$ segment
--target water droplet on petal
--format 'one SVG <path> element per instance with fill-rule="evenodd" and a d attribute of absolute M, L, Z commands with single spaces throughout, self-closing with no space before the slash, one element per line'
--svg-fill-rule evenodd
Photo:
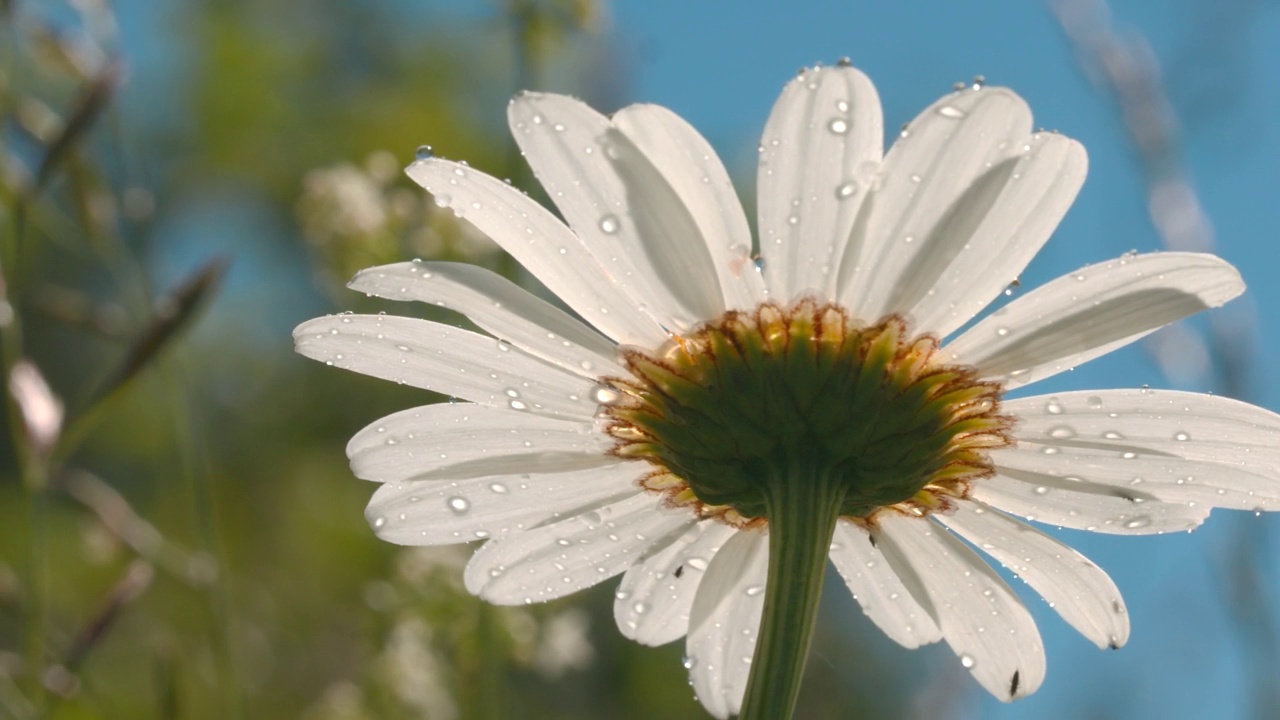
<path fill-rule="evenodd" d="M 976 664 L 976 660 L 970 655 L 966 653 L 962 653 L 959 657 L 963 667 L 969 669 L 973 668 Z"/>
<path fill-rule="evenodd" d="M 469 510 L 470 504 L 468 500 L 459 496 L 454 496 L 447 499 L 447 504 L 451 511 L 457 514 L 464 514 Z"/>
<path fill-rule="evenodd" d="M 609 214 L 602 217 L 599 222 L 599 226 L 602 232 L 610 235 L 615 234 L 620 230 L 620 223 L 616 215 Z"/>
<path fill-rule="evenodd" d="M 1134 517 L 1123 524 L 1126 529 L 1137 529 L 1147 527 L 1152 524 L 1152 519 L 1148 516 L 1143 515 Z"/>
<path fill-rule="evenodd" d="M 845 199 L 853 196 L 858 191 L 858 184 L 852 181 L 849 181 L 842 184 L 837 187 L 835 192 L 837 199 Z"/>
<path fill-rule="evenodd" d="M 1173 436 L 1176 441 L 1183 442 L 1190 440 L 1190 434 L 1184 431 L 1178 431 Z"/>
<path fill-rule="evenodd" d="M 828 127 L 831 132 L 837 134 L 844 134 L 848 132 L 849 128 L 849 124 L 844 118 L 835 118 L 829 122 Z"/>
<path fill-rule="evenodd" d="M 415 160 L 425 160 L 433 157 L 434 154 L 432 146 L 423 144 L 418 147 L 415 152 Z"/>
<path fill-rule="evenodd" d="M 1045 407 L 1046 411 L 1050 414 L 1061 414 L 1064 412 L 1064 408 L 1060 400 L 1055 397 L 1051 397 L 1048 401 Z"/>
<path fill-rule="evenodd" d="M 963 117 L 966 113 L 964 111 L 956 107 L 949 105 L 940 106 L 937 111 L 940 116 L 954 119 Z"/>

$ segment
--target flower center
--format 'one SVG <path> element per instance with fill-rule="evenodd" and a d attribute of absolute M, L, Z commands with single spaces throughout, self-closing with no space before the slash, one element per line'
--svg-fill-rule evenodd
<path fill-rule="evenodd" d="M 767 523 L 766 497 L 772 483 L 796 481 L 786 469 L 801 465 L 818 469 L 817 475 L 843 487 L 840 515 L 865 522 L 885 508 L 920 515 L 945 507 L 949 497 L 964 497 L 972 480 L 993 472 L 985 451 L 1010 445 L 1012 418 L 999 414 L 1000 385 L 979 380 L 972 368 L 935 362 L 939 342 L 931 336 L 910 337 L 904 320 L 892 315 L 871 326 L 858 325 L 837 305 L 804 299 L 787 308 L 767 302 L 751 313 L 731 311 L 687 336 L 676 337 L 653 354 L 626 348 L 622 356 L 633 377 L 604 379 L 618 397 L 603 406 L 608 433 L 618 442 L 611 452 L 621 457 L 647 460 L 655 469 L 642 480 L 642 487 L 665 496 L 669 505 L 690 507 L 701 517 L 713 517 L 740 528 Z"/>

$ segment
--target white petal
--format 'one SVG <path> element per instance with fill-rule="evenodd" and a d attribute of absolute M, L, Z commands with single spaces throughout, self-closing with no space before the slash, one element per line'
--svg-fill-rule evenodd
<path fill-rule="evenodd" d="M 883 123 L 878 93 L 865 75 L 850 66 L 808 68 L 787 84 L 772 111 L 762 137 L 757 182 L 759 233 L 767 285 L 774 299 L 783 303 L 806 291 L 831 296 L 839 262 L 882 157 Z"/>
<path fill-rule="evenodd" d="M 370 268 L 358 273 L 349 285 L 352 289 L 392 300 L 415 300 L 461 312 L 479 327 L 535 356 L 583 376 L 594 378 L 606 375 L 622 375 L 624 371 L 616 363 L 617 349 L 615 344 L 577 319 L 519 287 L 505 278 L 482 267 L 459 263 L 414 261 Z"/>
<path fill-rule="evenodd" d="M 591 419 L 598 406 L 589 396 L 594 383 L 506 346 L 504 350 L 493 338 L 435 322 L 395 316 L 331 315 L 304 322 L 293 331 L 297 352 L 333 366 L 434 391 L 486 405 L 573 419 Z"/>
<path fill-rule="evenodd" d="M 468 403 L 431 405 L 402 411 L 373 422 L 354 436 L 346 448 L 353 472 L 362 479 L 383 482 L 442 478 L 455 480 L 506 474 L 561 472 L 623 462 L 605 453 L 613 445 L 609 436 L 593 431 L 590 423 L 566 421 Z"/>
<path fill-rule="evenodd" d="M 665 509 L 660 498 L 642 491 L 633 497 L 538 528 L 492 540 L 480 548 L 471 559 L 464 574 L 464 583 L 469 592 L 496 604 L 511 605 L 552 600 L 595 585 L 622 572 L 639 560 L 651 544 L 692 521 L 694 517 L 686 511 Z"/>
<path fill-rule="evenodd" d="M 1055 133 L 1035 133 L 1020 148 L 1019 152 L 988 169 L 960 196 L 926 238 L 927 248 L 922 247 L 902 274 L 902 283 L 896 287 L 888 308 L 913 319 L 915 328 L 945 337 L 970 320 L 1018 277 L 1051 235 L 1077 195 L 1087 173 L 1087 157 L 1082 144 Z"/>
<path fill-rule="evenodd" d="M 946 530 L 931 522 L 888 513 L 878 515 L 877 544 L 919 602 L 934 618 L 949 645 L 982 686 L 999 699 L 1007 701 L 1033 693 L 1040 685 L 1045 675 L 1045 656 L 1039 635 L 1031 616 L 1016 595 L 982 559 Z"/>
<path fill-rule="evenodd" d="M 1163 502 L 1144 490 L 1094 482 L 1084 479 L 1073 473 L 1069 475 L 1035 472 L 1001 465 L 1006 452 L 992 452 L 997 475 L 974 482 L 971 497 L 1027 519 L 1053 525 L 1109 534 L 1142 535 L 1191 530 L 1200 525 L 1208 515 L 1212 506 Z"/>
<path fill-rule="evenodd" d="M 715 520 L 706 520 L 682 532 L 678 538 L 659 553 L 652 555 L 626 572 L 615 595 L 614 615 L 622 635 L 643 644 L 654 646 L 674 641 L 687 633 L 691 610 L 697 590 L 710 561 L 721 547 L 737 530 Z"/>
<path fill-rule="evenodd" d="M 640 104 L 626 107 L 613 116 L 613 122 L 645 155 L 685 204 L 705 241 L 723 292 L 726 306 L 732 309 L 751 309 L 763 299 L 763 282 L 752 259 L 752 237 L 742 205 L 726 170 L 712 147 L 692 126 L 670 110 L 657 105 Z"/>
<path fill-rule="evenodd" d="M 456 481 L 415 481 L 386 483 L 375 492 L 366 510 L 366 517 L 380 538 L 401 545 L 433 545 L 463 543 L 486 537 L 498 537 L 535 527 L 550 519 L 585 513 L 627 497 L 646 494 L 637 489 L 636 482 L 645 469 L 621 462 L 609 467 L 562 473 L 497 476 Z"/>
<path fill-rule="evenodd" d="M 686 664 L 695 693 L 707 711 L 719 719 L 739 713 L 744 696 L 763 608 L 768 565 L 768 535 L 760 532 L 744 531 L 735 533 L 714 557 L 704 577 L 692 607 L 686 650 Z"/>
<path fill-rule="evenodd" d="M 437 204 L 453 208 L 480 231 L 496 242 L 556 295 L 594 327 L 618 342 L 654 348 L 668 338 L 659 324 L 649 316 L 635 311 L 636 302 L 592 256 L 582 240 L 550 212 L 519 191 L 497 179 L 461 164 L 436 158 L 416 161 L 406 169 L 407 175 L 433 195 Z"/>
<path fill-rule="evenodd" d="M 1169 323 L 1208 308 L 1219 306 L 1243 292 L 1244 284 L 1235 268 L 1213 255 L 1169 252 L 1125 257 L 1091 266 L 1057 279 L 1021 297 L 983 319 L 943 349 L 954 362 L 976 367 L 983 377 L 1024 384 L 1043 379 L 1121 347 Z"/>
<path fill-rule="evenodd" d="M 1246 403 L 1217 396 L 1165 390 L 1134 389 L 1076 392 L 1006 401 L 1002 409 L 1018 416 L 1016 456 L 1001 450 L 1001 462 L 1024 468 L 1070 475 L 1146 493 L 1168 502 L 1194 502 L 1216 507 L 1252 510 L 1280 509 L 1280 415 Z"/>
<path fill-rule="evenodd" d="M 1100 648 L 1119 648 L 1127 641 L 1130 629 L 1129 622 L 1118 588 L 1104 571 L 1087 558 L 1061 542 L 1022 522 L 977 501 L 961 500 L 952 512 L 934 516 L 941 522 L 980 548 L 1026 581 L 1069 623 Z"/>
<path fill-rule="evenodd" d="M 626 135 L 614 127 L 607 118 L 580 101 L 561 95 L 524 93 L 513 99 L 507 110 L 513 134 L 543 187 L 600 266 L 638 302 L 635 309 L 683 330 L 723 313 L 723 299 L 705 242 L 697 239 L 700 231 L 689 210 L 662 175 Z M 701 173 L 692 167 L 685 172 Z"/>
<path fill-rule="evenodd" d="M 928 613 L 919 605 L 877 547 L 872 544 L 870 534 L 859 526 L 846 522 L 839 522 L 836 527 L 831 550 L 831 560 L 867 616 L 892 639 L 907 648 L 914 648 L 940 640 L 943 635 Z"/>
<path fill-rule="evenodd" d="M 948 213 L 957 203 L 972 203 L 980 210 L 994 201 L 993 182 L 977 183 L 982 174 L 1019 151 L 1031 132 L 1031 114 L 1024 101 L 1009 89 L 995 88 L 967 90 L 942 97 L 913 120 L 885 156 L 881 186 L 874 192 L 862 242 L 855 238 L 850 247 L 862 250 L 845 254 L 840 270 L 840 297 L 858 318 L 872 322 L 893 311 L 908 310 L 925 289 L 912 281 L 911 274 L 925 268 L 938 277 L 946 262 L 961 252 L 965 233 L 949 236 L 949 224 L 958 220 Z M 956 226 L 967 231 L 973 224 L 972 215 Z"/>

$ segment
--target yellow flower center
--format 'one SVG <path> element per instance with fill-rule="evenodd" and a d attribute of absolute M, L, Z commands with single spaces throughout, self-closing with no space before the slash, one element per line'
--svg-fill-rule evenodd
<path fill-rule="evenodd" d="M 786 308 L 767 302 L 752 312 L 731 311 L 688 335 L 675 338 L 653 354 L 629 348 L 622 353 L 632 377 L 604 379 L 618 397 L 603 407 L 616 456 L 647 460 L 654 468 L 641 482 L 644 488 L 664 496 L 669 505 L 691 508 L 699 517 L 711 517 L 737 527 L 761 527 L 768 521 L 765 498 L 770 483 L 795 481 L 785 469 L 801 465 L 819 469 L 818 475 L 844 486 L 840 515 L 866 523 L 885 510 L 921 515 L 946 507 L 949 499 L 966 495 L 972 480 L 993 472 L 986 451 L 1010 445 L 1012 418 L 999 413 L 1000 384 L 979 380 L 972 368 L 936 362 L 938 342 L 932 335 L 911 336 L 903 319 L 892 315 L 871 326 L 858 325 L 837 305 L 804 299 Z"/>

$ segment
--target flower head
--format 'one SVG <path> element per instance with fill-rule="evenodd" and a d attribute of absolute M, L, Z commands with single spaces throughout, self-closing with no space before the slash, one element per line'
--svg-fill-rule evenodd
<path fill-rule="evenodd" d="M 1087 162 L 1081 145 L 1057 133 L 1033 132 L 1026 103 L 1006 88 L 970 87 L 943 97 L 906 126 L 886 154 L 878 95 L 865 75 L 843 63 L 804 71 L 788 84 L 769 118 L 760 147 L 757 243 L 725 170 L 705 139 L 661 106 L 632 105 L 607 118 L 568 96 L 525 93 L 509 105 L 512 133 L 565 222 L 509 185 L 459 163 L 432 157 L 413 162 L 408 175 L 509 252 L 573 312 L 563 310 L 476 266 L 418 261 L 367 269 L 350 286 L 384 298 L 427 302 L 462 312 L 488 335 L 414 318 L 340 315 L 308 321 L 295 332 L 299 352 L 330 364 L 455 396 L 467 402 L 423 406 L 381 419 L 354 437 L 347 449 L 356 475 L 380 483 L 367 512 L 378 536 L 410 546 L 486 540 L 465 569 L 467 589 L 494 603 L 523 603 L 554 599 L 622 574 L 614 612 L 621 632 L 646 645 L 686 638 L 692 684 L 708 711 L 725 718 L 741 707 L 779 534 L 808 524 L 869 618 L 907 648 L 944 639 L 983 687 L 1005 701 L 1036 691 L 1046 666 L 1036 627 L 1021 601 L 976 550 L 1016 572 L 1099 647 L 1118 647 L 1128 639 L 1129 620 L 1115 585 L 1097 565 L 1019 518 L 1119 535 L 1193 529 L 1214 507 L 1273 509 L 1280 498 L 1277 415 L 1228 399 L 1173 391 L 1113 390 L 1008 399 L 1003 394 L 1095 358 L 1182 317 L 1224 303 L 1244 290 L 1238 272 L 1217 257 L 1183 252 L 1127 256 L 1081 269 L 1024 294 L 959 332 L 999 296 L 1047 240 L 1083 183 Z M 795 509 L 814 508 L 826 526 Z"/>

